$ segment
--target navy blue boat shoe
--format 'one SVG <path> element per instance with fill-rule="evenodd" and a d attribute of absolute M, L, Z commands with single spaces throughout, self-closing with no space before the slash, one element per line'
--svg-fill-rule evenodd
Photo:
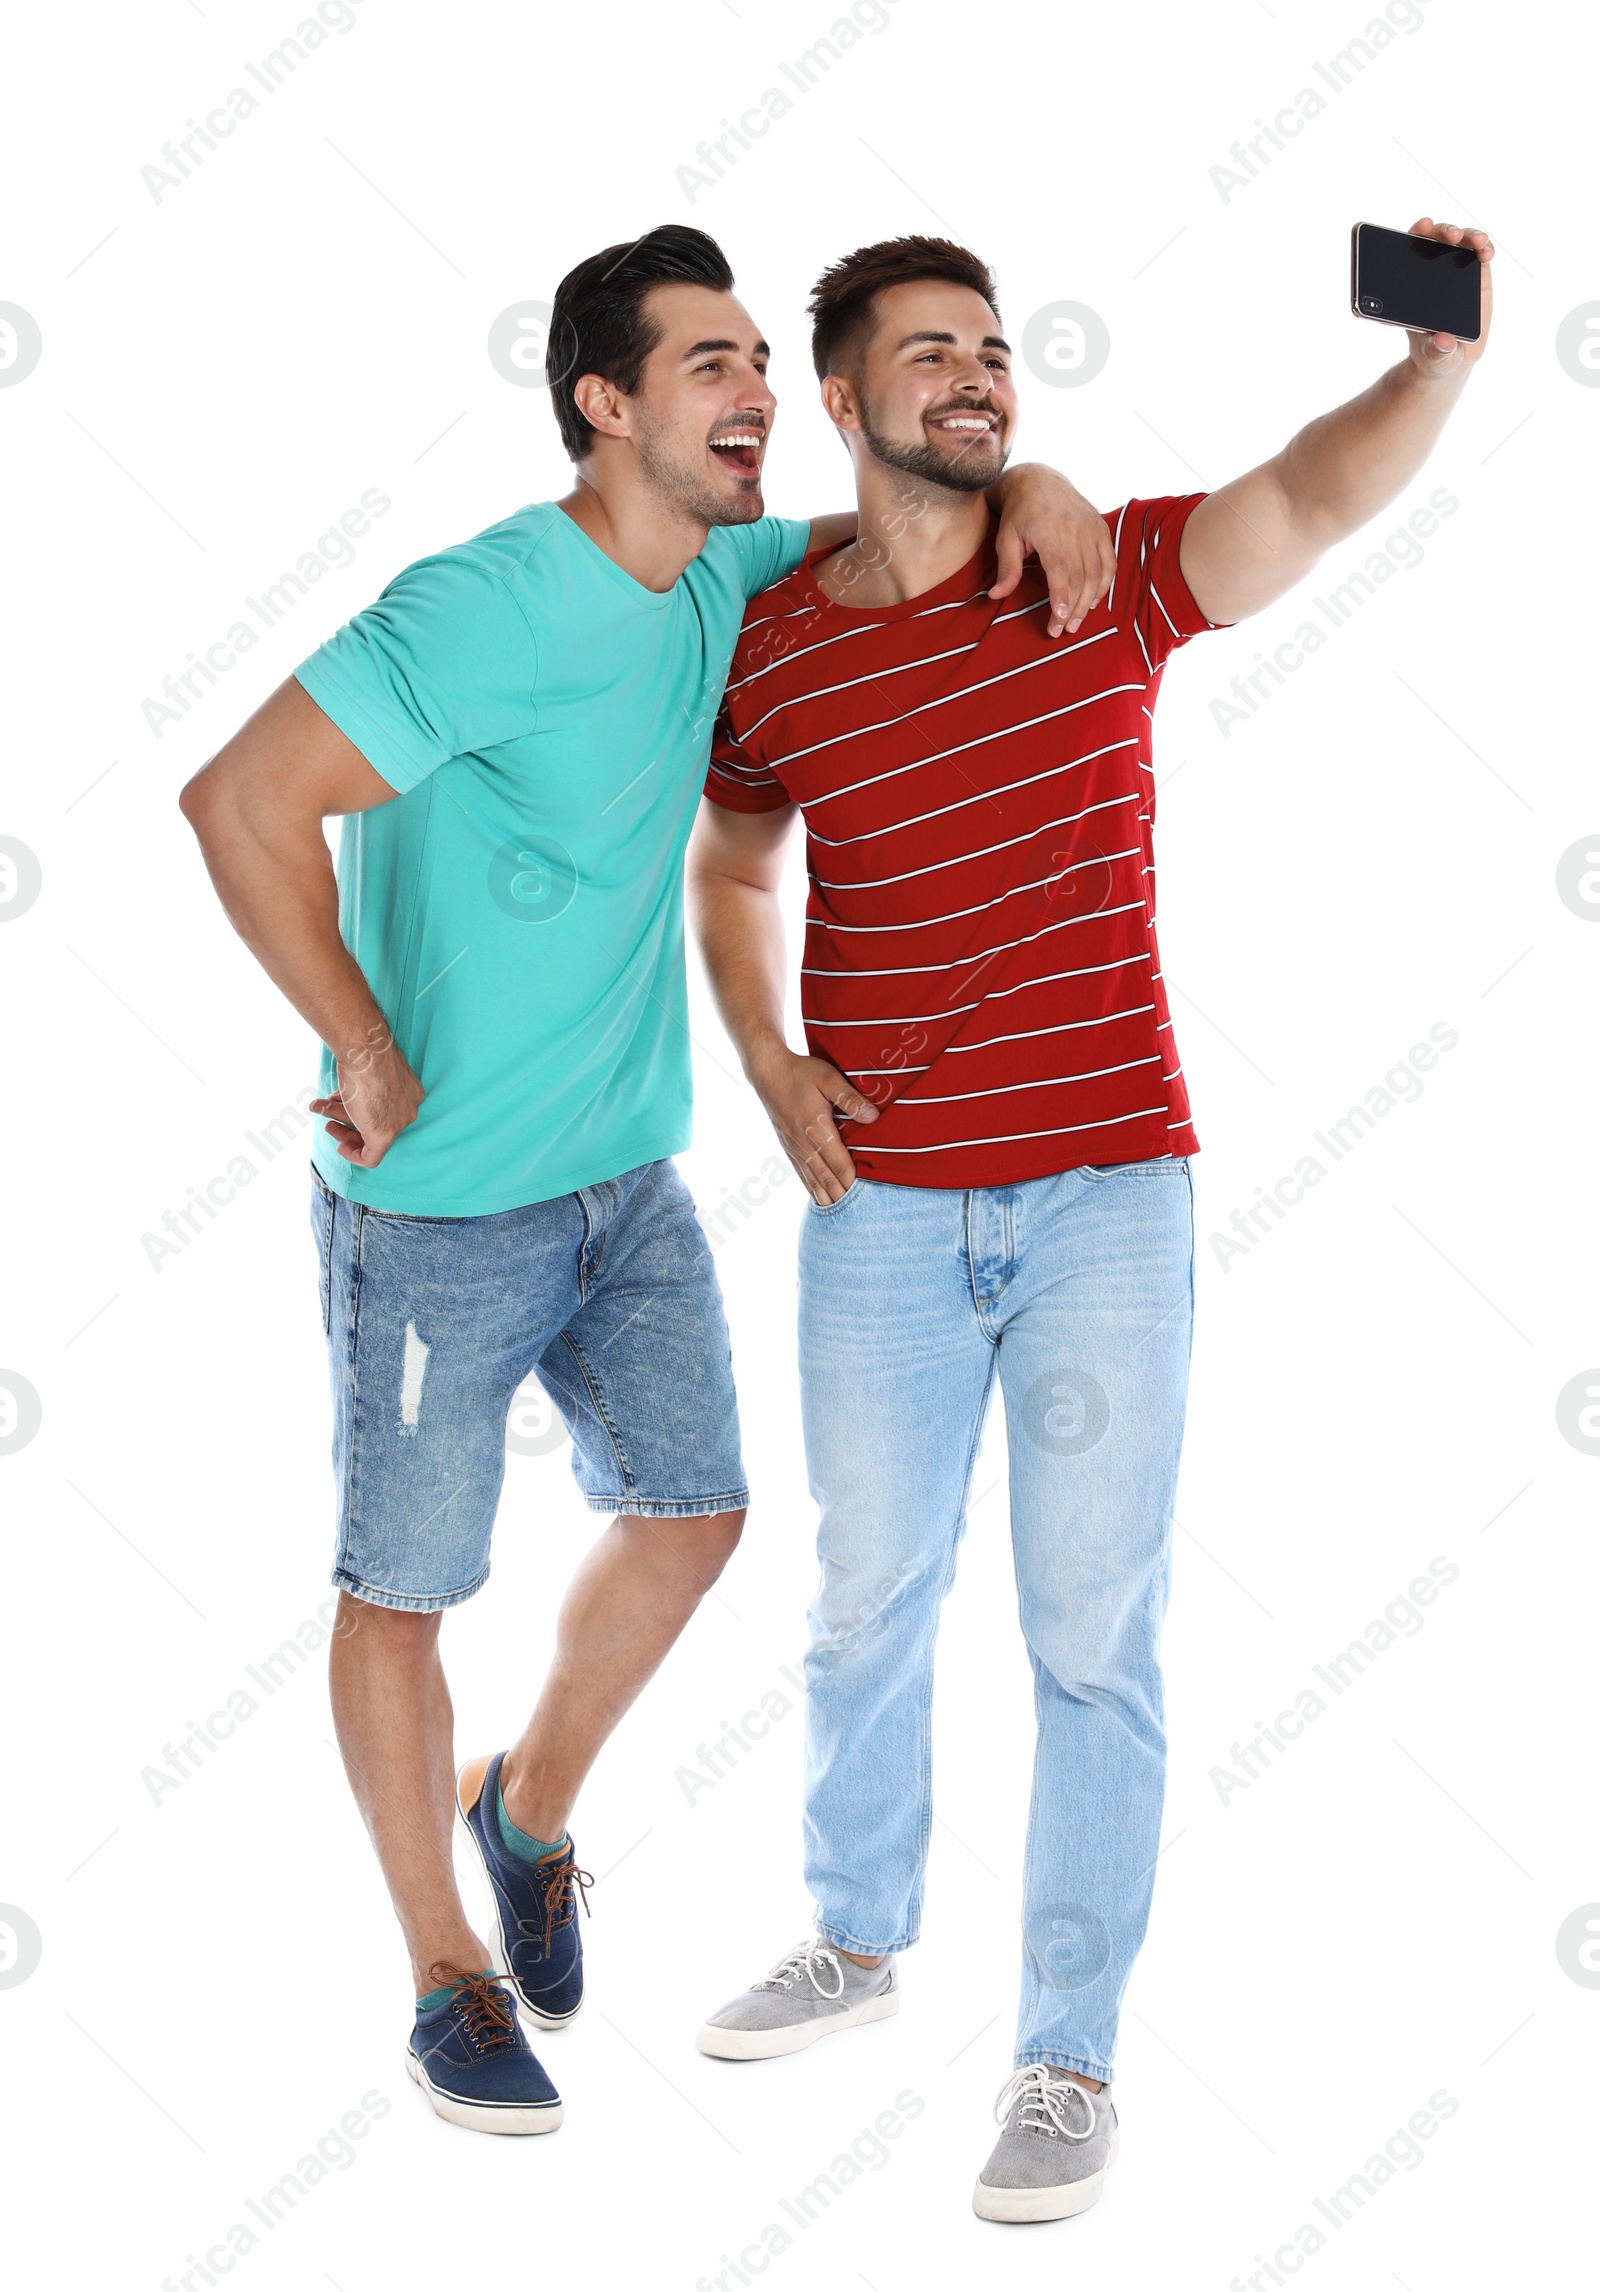
<path fill-rule="evenodd" d="M 420 2003 L 406 2058 L 407 2070 L 442 2118 L 472 2130 L 513 2135 L 547 2134 L 562 2125 L 563 2111 L 559 2094 L 527 2043 L 510 1993 L 490 1973 L 468 1974 L 453 1965 L 441 1964 L 431 1969 L 450 1993 L 437 2004 Z"/>
<path fill-rule="evenodd" d="M 572 2020 L 583 2000 L 582 1948 L 576 1909 L 593 1880 L 576 1863 L 570 1840 L 560 1853 L 529 1864 L 505 1845 L 498 1820 L 499 1782 L 504 1752 L 468 1761 L 458 1776 L 457 1804 L 460 1818 L 485 1871 L 492 1910 L 490 1933 L 497 1969 L 509 1980 L 526 2012 L 543 2028 L 560 2028 Z"/>

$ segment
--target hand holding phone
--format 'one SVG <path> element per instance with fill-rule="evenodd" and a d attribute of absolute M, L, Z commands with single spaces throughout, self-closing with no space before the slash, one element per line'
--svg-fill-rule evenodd
<path fill-rule="evenodd" d="M 1351 240 L 1351 306 L 1355 316 L 1402 328 L 1412 334 L 1412 357 L 1428 371 L 1474 362 L 1486 344 L 1492 301 L 1490 265 L 1495 251 L 1486 233 L 1421 218 L 1408 234 L 1361 222 L 1352 228 Z"/>

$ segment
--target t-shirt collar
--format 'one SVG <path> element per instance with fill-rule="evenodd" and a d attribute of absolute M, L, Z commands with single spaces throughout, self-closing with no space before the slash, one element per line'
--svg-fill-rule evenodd
<path fill-rule="evenodd" d="M 944 582 L 896 605 L 864 607 L 838 603 L 822 591 L 815 578 L 815 568 L 838 550 L 823 548 L 807 552 L 798 574 L 804 602 L 814 608 L 857 624 L 903 620 L 937 607 L 985 595 L 999 577 L 995 548 L 997 521 L 991 516 L 988 533 L 976 554 Z"/>

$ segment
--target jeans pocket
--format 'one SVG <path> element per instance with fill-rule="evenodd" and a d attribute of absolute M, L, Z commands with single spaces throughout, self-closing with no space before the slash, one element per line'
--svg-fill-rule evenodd
<path fill-rule="evenodd" d="M 360 1208 L 363 1219 L 372 1219 L 391 1224 L 435 1225 L 455 1225 L 469 1222 L 467 1216 L 411 1213 L 403 1213 L 362 1204 Z"/>
<path fill-rule="evenodd" d="M 1101 1182 L 1121 1176 L 1145 1177 L 1181 1172 L 1186 1168 L 1186 1158 L 1168 1154 L 1106 1165 L 1085 1165 L 1079 1167 L 1077 1174 L 1088 1181 Z"/>
<path fill-rule="evenodd" d="M 819 1203 L 808 1196 L 807 1208 L 810 1213 L 819 1217 L 830 1217 L 837 1214 L 861 1193 L 864 1181 L 857 1177 L 838 1199 L 830 1203 Z"/>

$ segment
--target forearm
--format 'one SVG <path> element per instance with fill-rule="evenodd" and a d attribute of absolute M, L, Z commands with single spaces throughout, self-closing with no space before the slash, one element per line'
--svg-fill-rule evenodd
<path fill-rule="evenodd" d="M 1376 516 L 1423 466 L 1460 394 L 1465 370 L 1429 376 L 1409 361 L 1397 365 L 1356 398 L 1309 423 L 1271 460 L 1208 496 L 1193 510 L 1180 541 L 1180 565 L 1195 601 L 1208 621 L 1229 625 L 1263 609 L 1306 577 L 1326 550 Z"/>
<path fill-rule="evenodd" d="M 1001 516 L 1014 495 L 1031 487 L 1049 488 L 1061 499 L 1088 513 L 1092 519 L 1098 515 L 1069 478 L 1044 463 L 1018 462 L 1009 465 L 986 491 L 985 501 L 992 512 Z"/>
<path fill-rule="evenodd" d="M 1393 500 L 1425 464 L 1460 396 L 1469 368 L 1429 376 L 1410 357 L 1391 368 L 1358 397 L 1307 424 L 1289 443 L 1275 464 L 1286 516 L 1297 534 L 1318 552 L 1358 530 Z"/>
<path fill-rule="evenodd" d="M 247 803 L 222 795 L 185 805 L 215 889 L 233 927 L 281 992 L 338 1058 L 349 1061 L 388 1042 L 387 1024 L 364 976 L 339 934 L 337 879 L 320 825 L 258 817 Z"/>
<path fill-rule="evenodd" d="M 785 1051 L 784 1014 L 786 969 L 785 935 L 776 893 L 720 873 L 701 871 L 690 874 L 690 893 L 696 933 L 719 1014 L 751 1082 L 774 1052 Z"/>
<path fill-rule="evenodd" d="M 816 516 L 809 520 L 807 552 L 811 556 L 821 551 L 831 554 L 856 540 L 859 527 L 858 514 L 853 510 Z"/>
<path fill-rule="evenodd" d="M 831 1204 L 855 1180 L 853 1160 L 838 1131 L 836 1117 L 870 1125 L 878 1112 L 827 1059 L 790 1051 L 784 1035 L 785 943 L 778 894 L 783 849 L 793 814 L 736 815 L 706 801 L 690 844 L 688 878 L 691 911 L 719 1012 L 749 1078 L 791 1160 L 815 1201 Z"/>

